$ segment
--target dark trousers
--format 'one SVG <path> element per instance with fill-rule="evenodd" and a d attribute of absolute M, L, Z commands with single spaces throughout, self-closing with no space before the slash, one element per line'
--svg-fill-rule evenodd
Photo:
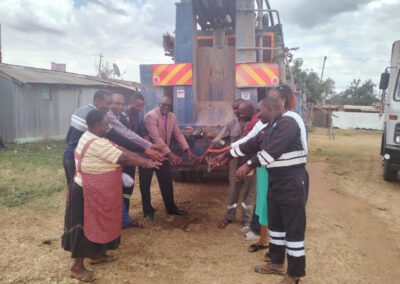
<path fill-rule="evenodd" d="M 177 208 L 174 201 L 173 184 L 172 178 L 171 167 L 169 161 L 164 161 L 159 169 L 157 170 L 153 170 L 140 167 L 139 170 L 140 189 L 142 198 L 142 202 L 143 212 L 145 216 L 153 216 L 155 211 L 151 204 L 151 196 L 150 189 L 153 173 L 155 171 L 159 185 L 164 204 L 166 209 L 168 213 L 173 213 Z"/>
<path fill-rule="evenodd" d="M 130 201 L 132 193 L 133 193 L 134 185 L 130 186 L 132 187 L 123 187 L 123 198 L 124 204 L 128 212 L 129 212 L 130 206 Z M 134 167 L 128 166 L 124 166 L 123 168 L 123 172 L 129 175 L 133 179 L 135 179 L 135 174 L 136 168 Z"/>
<path fill-rule="evenodd" d="M 301 277 L 305 276 L 305 265 L 304 240 L 306 225 L 306 217 L 305 206 L 307 195 L 306 183 L 307 181 L 307 175 L 304 168 L 295 168 L 282 175 L 274 176 L 271 170 L 269 180 L 268 203 L 268 225 L 270 238 L 269 245 L 269 252 L 272 263 L 277 264 L 283 264 L 285 260 L 285 253 L 286 251 L 288 262 L 288 275 L 292 277 Z"/>
<path fill-rule="evenodd" d="M 75 173 L 76 168 L 75 165 L 75 161 L 73 160 L 68 160 L 63 157 L 63 164 L 66 178 L 67 184 L 68 188 L 69 187 L 73 181 L 73 180 Z"/>
<path fill-rule="evenodd" d="M 250 227 L 251 231 L 252 231 L 257 234 L 260 234 L 260 227 L 259 218 L 257 214 L 255 214 L 255 212 L 256 208 L 254 208 L 251 221 L 250 223 Z"/>

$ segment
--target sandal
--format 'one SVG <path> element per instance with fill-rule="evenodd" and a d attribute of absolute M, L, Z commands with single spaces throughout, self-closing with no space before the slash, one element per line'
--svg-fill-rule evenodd
<path fill-rule="evenodd" d="M 255 271 L 256 273 L 265 274 L 272 274 L 276 275 L 285 276 L 286 274 L 284 268 L 280 269 L 274 268 L 273 269 L 272 264 L 268 263 L 269 264 L 257 266 L 255 267 Z"/>
<path fill-rule="evenodd" d="M 222 229 L 226 228 L 231 222 L 232 224 L 232 221 L 224 220 L 216 226 L 218 227 L 216 228 Z"/>
<path fill-rule="evenodd" d="M 285 276 L 283 280 L 278 283 L 281 284 L 298 284 L 300 282 L 300 278 L 290 278 L 289 276 Z"/>
<path fill-rule="evenodd" d="M 266 245 L 267 246 L 263 245 L 259 245 L 258 243 L 253 243 L 255 244 L 251 244 L 248 249 L 249 252 L 256 252 L 263 249 L 266 249 L 270 246 Z"/>
<path fill-rule="evenodd" d="M 117 260 L 118 258 L 111 255 L 103 255 L 101 258 L 92 260 L 91 258 L 90 263 L 92 265 L 96 265 L 98 264 L 112 262 Z"/>
<path fill-rule="evenodd" d="M 74 271 L 71 271 L 71 275 L 70 275 L 72 279 L 76 279 L 83 282 L 92 282 L 96 280 L 96 279 L 93 273 L 85 270 L 83 273 L 78 273 Z"/>
<path fill-rule="evenodd" d="M 270 252 L 266 252 L 263 258 L 263 261 L 268 263 L 272 263 L 269 253 Z"/>

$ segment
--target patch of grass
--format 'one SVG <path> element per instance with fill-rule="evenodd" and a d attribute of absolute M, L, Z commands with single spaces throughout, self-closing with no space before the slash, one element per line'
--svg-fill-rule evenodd
<path fill-rule="evenodd" d="M 64 171 L 62 165 L 62 156 L 65 145 L 63 142 L 44 142 L 19 145 L 14 144 L 9 146 L 7 150 L 0 151 L 0 204 L 7 207 L 11 207 L 24 204 L 37 198 L 46 197 L 51 197 L 53 193 L 61 191 L 65 189 L 65 182 Z"/>
<path fill-rule="evenodd" d="M 379 145 L 381 137 L 381 132 L 360 130 L 337 130 L 334 140 L 329 139 L 326 129 L 315 129 L 317 130 L 309 135 L 309 145 L 310 161 L 316 161 L 327 160 L 335 164 L 360 162 L 369 160 L 372 156 L 375 158 L 379 156 Z"/>
<path fill-rule="evenodd" d="M 316 131 L 316 127 L 312 126 L 313 127 L 308 128 L 307 132 L 308 130 L 308 133 L 312 133 Z"/>

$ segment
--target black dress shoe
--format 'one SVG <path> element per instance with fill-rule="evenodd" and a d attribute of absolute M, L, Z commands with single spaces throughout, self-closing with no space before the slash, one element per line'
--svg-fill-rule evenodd
<path fill-rule="evenodd" d="M 186 210 L 182 210 L 177 208 L 178 209 L 173 210 L 175 211 L 169 212 L 170 215 L 180 215 L 180 216 L 184 215 L 188 215 L 188 212 Z"/>

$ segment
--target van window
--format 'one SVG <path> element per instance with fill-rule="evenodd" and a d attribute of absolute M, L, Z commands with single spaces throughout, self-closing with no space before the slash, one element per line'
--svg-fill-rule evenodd
<path fill-rule="evenodd" d="M 396 101 L 400 101 L 400 72 L 398 72 L 396 83 L 396 84 L 394 92 L 394 98 Z"/>

